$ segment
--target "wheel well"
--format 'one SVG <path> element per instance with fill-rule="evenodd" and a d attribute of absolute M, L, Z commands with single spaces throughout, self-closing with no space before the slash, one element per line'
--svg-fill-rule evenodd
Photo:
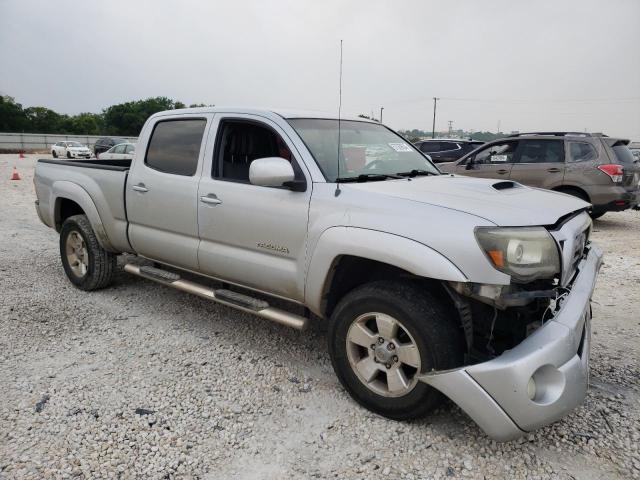
<path fill-rule="evenodd" d="M 563 193 L 574 194 L 579 197 L 590 203 L 591 203 L 589 195 L 582 188 L 573 186 L 561 186 L 553 189 L 555 191 L 561 192 Z"/>
<path fill-rule="evenodd" d="M 377 280 L 413 276 L 412 274 L 402 269 L 389 264 L 361 257 L 348 255 L 344 255 L 335 259 L 326 282 L 323 298 L 325 316 L 329 317 L 338 303 L 348 292 L 361 285 Z"/>
<path fill-rule="evenodd" d="M 66 198 L 59 198 L 56 203 L 55 212 L 55 222 L 56 230 L 60 231 L 62 225 L 66 219 L 74 215 L 85 214 L 85 213 L 78 203 Z"/>

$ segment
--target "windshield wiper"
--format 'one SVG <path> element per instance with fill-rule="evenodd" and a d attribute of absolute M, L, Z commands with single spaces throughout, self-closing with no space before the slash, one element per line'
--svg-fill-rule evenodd
<path fill-rule="evenodd" d="M 410 177 L 412 178 L 418 176 L 427 176 L 432 175 L 437 176 L 440 174 L 429 171 L 419 169 L 415 169 L 410 171 L 397 173 L 398 176 L 403 177 Z"/>
<path fill-rule="evenodd" d="M 350 177 L 342 177 L 336 179 L 336 183 L 360 182 L 375 181 L 381 181 L 385 180 L 389 178 L 394 179 L 400 179 L 404 177 L 392 174 L 378 174 L 370 173 L 368 174 L 360 174 L 356 176 Z"/>

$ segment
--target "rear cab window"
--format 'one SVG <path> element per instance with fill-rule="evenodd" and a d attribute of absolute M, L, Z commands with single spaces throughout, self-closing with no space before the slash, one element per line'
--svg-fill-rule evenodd
<path fill-rule="evenodd" d="M 164 120 L 156 123 L 150 139 L 145 158 L 144 164 L 153 169 L 166 173 L 185 176 L 193 176 L 196 172 L 201 145 L 207 121 L 202 118 L 191 118 L 187 119 Z"/>

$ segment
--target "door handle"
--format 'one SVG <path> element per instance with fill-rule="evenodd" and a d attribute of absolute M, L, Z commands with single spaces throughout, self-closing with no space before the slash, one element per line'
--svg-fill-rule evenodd
<path fill-rule="evenodd" d="M 133 190 L 141 193 L 145 193 L 149 191 L 143 183 L 139 183 L 141 184 L 133 185 L 132 188 Z"/>
<path fill-rule="evenodd" d="M 496 173 L 501 174 L 505 174 L 509 172 L 508 170 L 504 169 L 500 169 L 499 171 L 498 169 Z"/>
<path fill-rule="evenodd" d="M 553 173 L 557 173 L 561 171 L 561 169 L 559 168 L 554 167 L 547 169 L 548 172 Z"/>
<path fill-rule="evenodd" d="M 222 204 L 222 201 L 215 196 L 214 194 L 210 194 L 206 196 L 201 196 L 200 199 L 202 203 L 213 205 L 217 205 Z"/>

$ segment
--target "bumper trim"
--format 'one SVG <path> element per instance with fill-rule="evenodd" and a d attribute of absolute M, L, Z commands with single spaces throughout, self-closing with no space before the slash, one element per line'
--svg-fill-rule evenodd
<path fill-rule="evenodd" d="M 490 361 L 442 372 L 431 372 L 421 375 L 418 379 L 441 391 L 457 404 L 491 437 L 499 441 L 511 440 L 523 434 L 558 420 L 582 403 L 586 394 L 588 383 L 588 365 L 590 342 L 590 301 L 598 271 L 602 262 L 602 252 L 596 245 L 590 245 L 588 255 L 579 263 L 577 275 L 569 293 L 556 316 L 515 347 Z M 527 385 L 532 376 L 539 379 L 540 397 L 530 398 L 527 392 Z"/>

